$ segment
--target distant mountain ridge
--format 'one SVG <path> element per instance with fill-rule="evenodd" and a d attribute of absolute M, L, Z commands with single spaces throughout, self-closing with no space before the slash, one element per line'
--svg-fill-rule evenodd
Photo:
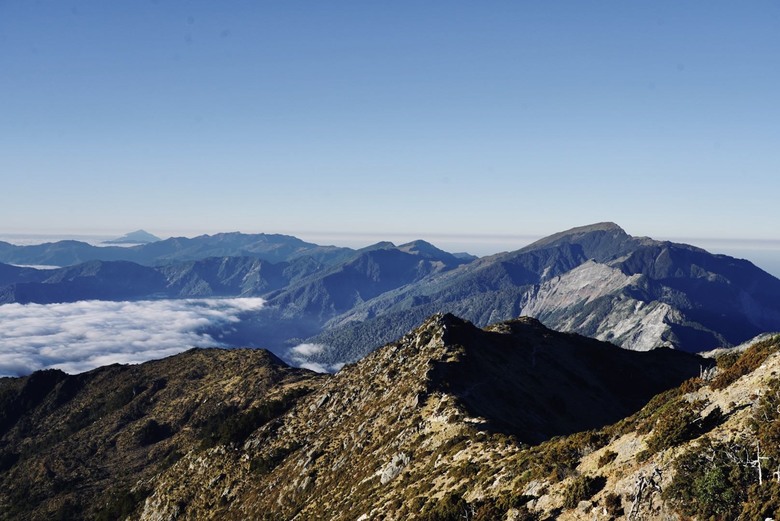
<path fill-rule="evenodd" d="M 182 262 L 153 267 L 140 265 L 129 261 L 91 261 L 73 266 L 50 270 L 38 270 L 0 264 L 0 303 L 49 303 L 72 302 L 83 300 L 113 300 L 155 298 L 239 297 L 259 296 L 286 286 L 322 267 L 308 256 L 289 262 L 273 263 L 252 257 L 212 257 L 200 260 Z"/>
<path fill-rule="evenodd" d="M 198 260 L 209 257 L 240 256 L 249 256 L 272 262 L 282 262 L 305 256 L 311 257 L 325 263 L 337 262 L 352 254 L 354 250 L 332 246 L 320 246 L 291 236 L 278 234 L 245 234 L 238 232 L 203 235 L 194 238 L 176 237 L 131 247 L 113 246 L 94 246 L 84 242 L 68 240 L 37 245 L 19 246 L 0 241 L 0 262 L 9 264 L 69 266 L 93 260 L 110 261 L 123 260 L 151 266 L 186 260 Z"/>
<path fill-rule="evenodd" d="M 517 251 L 481 258 L 450 271 L 382 295 L 330 320 L 323 333 L 309 340 L 331 346 L 318 356 L 321 363 L 360 359 L 365 353 L 354 351 L 354 346 L 386 341 L 432 312 L 451 312 L 480 325 L 524 315 L 536 317 L 550 327 L 611 341 L 626 348 L 644 350 L 664 345 L 690 351 L 700 351 L 724 345 L 736 345 L 763 332 L 780 330 L 780 281 L 747 261 L 709 253 L 693 246 L 630 236 L 615 223 L 600 223 L 555 234 Z"/>
<path fill-rule="evenodd" d="M 290 255 L 291 261 L 272 262 L 253 256 L 227 256 L 175 262 L 156 266 L 147 266 L 128 261 L 109 261 L 93 260 L 60 269 L 42 270 L 0 264 L 0 302 L 42 303 L 67 302 L 90 299 L 114 300 L 128 298 L 159 297 L 167 298 L 249 296 L 268 295 L 283 289 L 309 295 L 317 290 L 312 285 L 322 285 L 334 293 L 322 305 L 342 312 L 354 306 L 353 296 L 362 302 L 388 290 L 423 278 L 431 273 L 451 268 L 468 262 L 423 241 L 417 241 L 397 247 L 391 243 L 382 243 L 362 249 L 350 256 L 343 250 L 337 254 L 347 257 L 344 262 L 331 266 L 317 260 L 318 255 Z M 315 281 L 306 282 L 311 274 L 318 274 Z"/>
<path fill-rule="evenodd" d="M 237 326 L 232 341 L 239 345 L 262 345 L 288 360 L 302 361 L 289 350 L 300 343 L 323 345 L 305 360 L 326 368 L 360 359 L 375 348 L 398 337 L 433 313 L 448 312 L 461 316 L 479 326 L 524 315 L 535 317 L 550 327 L 612 342 L 628 349 L 643 350 L 666 346 L 693 352 L 738 344 L 763 332 L 780 331 L 780 281 L 748 262 L 723 255 L 714 255 L 694 246 L 631 236 L 614 223 L 599 223 L 554 234 L 516 251 L 476 259 L 450 254 L 422 240 L 396 246 L 385 241 L 359 250 L 317 246 L 288 236 L 225 234 L 188 239 L 174 238 L 140 247 L 94 249 L 127 252 L 157 261 L 158 265 L 95 261 L 58 270 L 42 271 L 0 265 L 0 302 L 55 302 L 88 299 L 116 299 L 259 296 L 267 300 L 265 308 Z M 43 245 L 41 251 L 66 251 L 72 244 Z"/>

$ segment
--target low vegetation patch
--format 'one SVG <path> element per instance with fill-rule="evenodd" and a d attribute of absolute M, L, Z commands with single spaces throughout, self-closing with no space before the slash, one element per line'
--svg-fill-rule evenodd
<path fill-rule="evenodd" d="M 758 342 L 747 349 L 740 356 L 733 352 L 720 356 L 716 361 L 717 365 L 720 370 L 716 377 L 710 383 L 710 387 L 715 390 L 722 389 L 729 385 L 741 377 L 753 371 L 762 365 L 767 358 L 772 354 L 780 350 L 780 336 L 773 336 L 771 338 Z"/>
<path fill-rule="evenodd" d="M 292 453 L 302 445 L 296 444 L 292 444 L 292 445 L 279 449 L 266 456 L 255 458 L 250 461 L 250 472 L 259 475 L 267 474 L 274 470 L 278 466 Z"/>
<path fill-rule="evenodd" d="M 201 448 L 210 448 L 218 445 L 241 444 L 256 430 L 275 418 L 279 417 L 293 406 L 300 397 L 308 393 L 308 389 L 299 388 L 287 393 L 279 399 L 270 400 L 242 412 L 235 406 L 225 407 L 210 417 L 201 427 L 199 433 L 201 440 Z"/>
<path fill-rule="evenodd" d="M 521 462 L 522 470 L 528 470 L 530 479 L 548 479 L 554 482 L 559 481 L 573 474 L 582 457 L 605 446 L 609 441 L 608 435 L 603 431 L 585 431 L 563 437 L 557 437 L 529 450 L 526 457 Z"/>
<path fill-rule="evenodd" d="M 760 444 L 762 456 L 767 457 L 767 467 L 772 468 L 780 466 L 780 380 L 774 379 L 769 382 L 767 390 L 760 398 L 752 416 L 749 426 L 755 434 L 757 443 Z"/>
<path fill-rule="evenodd" d="M 730 446 L 723 444 L 712 444 L 706 437 L 699 446 L 688 451 L 676 460 L 674 466 L 675 474 L 671 484 L 663 491 L 663 498 L 672 504 L 677 511 L 687 516 L 694 516 L 700 519 L 714 519 L 718 520 L 737 519 L 747 498 L 747 488 L 757 480 L 755 471 L 744 463 L 742 447 Z"/>
<path fill-rule="evenodd" d="M 606 478 L 602 476 L 594 476 L 584 475 L 576 478 L 567 486 L 564 492 L 564 500 L 563 507 L 569 509 L 576 508 L 581 501 L 587 500 L 600 491 L 606 485 Z"/>
<path fill-rule="evenodd" d="M 683 399 L 676 399 L 670 403 L 666 410 L 665 414 L 659 416 L 656 420 L 651 434 L 646 441 L 647 450 L 651 453 L 655 453 L 672 447 L 694 438 L 700 431 L 698 423 L 703 405 L 698 402 L 689 402 Z"/>
<path fill-rule="evenodd" d="M 780 483 L 774 480 L 770 480 L 762 485 L 755 483 L 748 488 L 747 493 L 747 498 L 743 505 L 740 519 L 776 519 L 780 518 Z"/>
<path fill-rule="evenodd" d="M 598 464 L 599 467 L 603 467 L 611 463 L 616 459 L 618 455 L 615 451 L 607 450 L 599 457 Z"/>
<path fill-rule="evenodd" d="M 604 430 L 614 436 L 624 435 L 635 431 L 641 434 L 645 434 L 649 433 L 657 419 L 664 414 L 666 410 L 670 407 L 670 403 L 682 395 L 681 389 L 678 387 L 663 392 L 655 396 L 639 411 L 630 417 L 626 418 L 611 426 L 605 428 Z"/>
<path fill-rule="evenodd" d="M 763 519 L 780 517 L 780 474 L 775 472 L 780 466 L 780 380 L 775 379 L 769 383 L 768 388 L 757 404 L 748 426 L 748 436 L 728 443 L 715 443 L 706 438 L 677 459 L 674 466 L 675 474 L 672 482 L 662 495 L 682 514 L 703 519 Z M 738 360 L 732 367 L 740 365 Z M 759 483 L 759 464 L 761 479 Z"/>
<path fill-rule="evenodd" d="M 625 514 L 624 509 L 622 505 L 622 501 L 621 496 L 613 492 L 609 492 L 611 493 L 606 494 L 604 501 L 604 506 L 608 514 L 615 517 L 623 516 Z"/>
<path fill-rule="evenodd" d="M 454 521 L 464 519 L 471 515 L 471 509 L 469 504 L 463 498 L 461 494 L 455 493 L 450 493 L 441 500 L 431 505 L 426 505 L 419 519 L 422 521 Z"/>
<path fill-rule="evenodd" d="M 173 435 L 173 430 L 168 424 L 159 424 L 155 419 L 150 419 L 139 429 L 136 435 L 137 442 L 141 446 L 148 446 L 159 442 Z"/>
<path fill-rule="evenodd" d="M 497 498 L 491 497 L 482 498 L 471 503 L 467 502 L 460 493 L 451 493 L 440 500 L 425 506 L 419 519 L 425 521 L 460 521 L 466 519 L 474 521 L 494 521 L 504 519 L 510 509 L 515 509 L 515 520 L 520 521 L 538 521 L 538 516 L 527 509 L 526 502 L 531 499 L 527 496 L 501 497 Z"/>
<path fill-rule="evenodd" d="M 96 521 L 112 521 L 125 518 L 134 512 L 140 505 L 150 494 L 152 490 L 140 488 L 135 490 L 125 489 L 110 494 L 108 499 L 103 507 L 97 513 L 95 517 Z"/>

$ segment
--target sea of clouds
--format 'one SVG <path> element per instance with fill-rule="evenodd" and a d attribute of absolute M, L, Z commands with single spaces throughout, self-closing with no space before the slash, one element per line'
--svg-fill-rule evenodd
<path fill-rule="evenodd" d="M 343 363 L 329 364 L 323 364 L 314 360 L 317 356 L 325 352 L 327 348 L 324 344 L 304 343 L 291 348 L 288 355 L 292 362 L 295 366 L 321 373 L 333 373 L 339 371 L 345 364 Z"/>
<path fill-rule="evenodd" d="M 169 356 L 194 347 L 216 347 L 226 345 L 220 340 L 221 332 L 229 332 L 245 315 L 263 308 L 264 300 L 259 298 L 237 298 L 233 299 L 191 299 L 121 302 L 91 301 L 57 304 L 0 304 L 0 376 L 16 376 L 25 375 L 39 369 L 54 368 L 70 373 L 77 373 L 113 363 L 137 363 Z"/>

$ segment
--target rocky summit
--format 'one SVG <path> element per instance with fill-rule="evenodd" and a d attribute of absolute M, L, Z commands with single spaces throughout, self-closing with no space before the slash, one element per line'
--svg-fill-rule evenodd
<path fill-rule="evenodd" d="M 438 313 L 401 338 L 331 376 L 287 367 L 266 351 L 193 350 L 167 359 L 135 366 L 113 366 L 74 376 L 47 370 L 24 378 L 0 380 L 1 456 L 0 518 L 9 519 L 314 519 L 457 519 L 446 512 L 467 512 L 471 519 L 499 519 L 546 515 L 560 506 L 545 499 L 542 490 L 576 476 L 574 461 L 618 435 L 598 432 L 639 411 L 653 396 L 701 373 L 710 363 L 700 357 L 666 349 L 636 353 L 579 335 L 554 332 L 533 319 L 521 318 L 481 329 L 452 315 Z"/>

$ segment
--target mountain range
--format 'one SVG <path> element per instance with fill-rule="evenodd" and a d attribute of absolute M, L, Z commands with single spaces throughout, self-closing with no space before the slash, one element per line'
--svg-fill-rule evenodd
<path fill-rule="evenodd" d="M 304 256 L 310 257 L 324 263 L 336 262 L 352 253 L 352 249 L 312 244 L 291 236 L 276 234 L 246 234 L 234 232 L 199 236 L 194 238 L 178 237 L 132 246 L 94 246 L 84 242 L 70 240 L 34 245 L 19 246 L 0 241 L 0 262 L 19 265 L 42 265 L 63 267 L 94 260 L 107 261 L 123 260 L 149 266 L 179 261 L 199 260 L 209 257 L 236 256 L 248 256 L 272 262 L 281 262 Z"/>
<path fill-rule="evenodd" d="M 614 223 L 601 223 L 559 233 L 536 242 L 520 250 L 487 257 L 359 304 L 351 311 L 333 317 L 319 336 L 310 340 L 328 345 L 331 349 L 323 353 L 323 363 L 339 357 L 343 360 L 356 360 L 364 353 L 354 352 L 355 340 L 373 336 L 377 343 L 388 341 L 432 312 L 450 312 L 481 325 L 522 315 L 534 316 L 551 328 L 576 332 L 615 343 L 629 349 L 645 350 L 663 345 L 693 352 L 740 343 L 762 332 L 780 330 L 780 281 L 747 261 L 723 255 L 714 255 L 693 246 L 630 236 Z"/>
<path fill-rule="evenodd" d="M 606 340 L 631 350 L 645 350 L 663 346 L 694 352 L 735 345 L 764 332 L 780 330 L 780 281 L 747 261 L 710 253 L 688 245 L 631 236 L 614 223 L 600 223 L 555 234 L 516 251 L 480 258 L 449 254 L 422 240 L 398 246 L 384 242 L 358 250 L 314 245 L 289 236 L 229 234 L 173 239 L 127 248 L 96 247 L 70 242 L 21 247 L 0 244 L 0 259 L 18 264 L 103 256 L 53 271 L 0 265 L 0 302 L 45 303 L 93 299 L 114 300 L 160 298 L 258 296 L 267 300 L 265 308 L 237 326 L 231 344 L 265 346 L 286 360 L 317 364 L 326 368 L 358 360 L 375 348 L 398 337 L 434 313 L 451 312 L 479 326 L 524 315 L 535 317 L 549 327 Z M 324 345 L 302 358 L 290 350 L 301 343 Z M 119 255 L 132 260 L 104 260 Z"/>

